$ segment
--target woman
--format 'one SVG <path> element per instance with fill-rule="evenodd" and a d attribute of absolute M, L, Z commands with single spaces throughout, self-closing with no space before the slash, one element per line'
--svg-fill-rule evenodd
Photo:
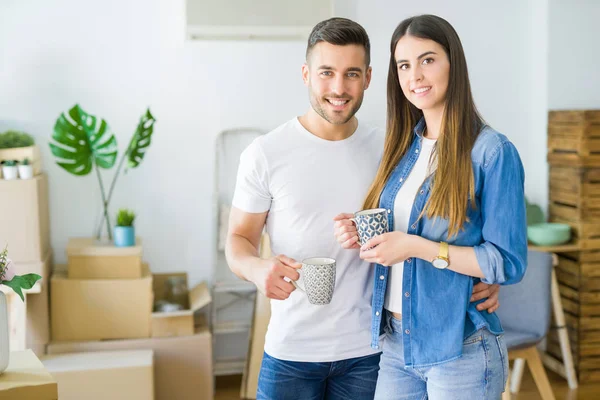
<path fill-rule="evenodd" d="M 382 161 L 364 204 L 365 209 L 381 207 L 388 210 L 390 232 L 376 237 L 359 247 L 355 225 L 347 218 L 337 223 L 335 235 L 344 248 L 360 248 L 360 258 L 376 264 L 373 303 L 372 347 L 378 347 L 381 328 L 386 332 L 375 399 L 499 399 L 506 383 L 508 362 L 502 327 L 495 313 L 481 312 L 469 301 L 474 282 L 510 284 L 520 281 L 525 272 L 527 247 L 523 167 L 516 148 L 507 138 L 484 123 L 473 102 L 464 52 L 458 35 L 448 22 L 436 16 L 424 15 L 404 20 L 393 33 L 388 79 L 387 133 Z"/>

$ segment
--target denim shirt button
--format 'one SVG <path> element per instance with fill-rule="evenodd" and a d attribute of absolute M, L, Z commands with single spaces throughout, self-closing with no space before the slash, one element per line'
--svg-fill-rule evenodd
<path fill-rule="evenodd" d="M 424 194 L 424 190 L 420 190 L 420 194 L 423 195 Z"/>
<path fill-rule="evenodd" d="M 374 314 L 377 316 L 381 315 L 380 314 L 380 312 L 378 311 Z"/>
<path fill-rule="evenodd" d="M 411 263 L 411 259 L 410 258 L 406 260 L 408 263 Z"/>
<path fill-rule="evenodd" d="M 387 210 L 388 214 L 391 213 L 391 209 L 389 209 Z"/>
<path fill-rule="evenodd" d="M 384 275 L 381 275 L 380 278 L 380 280 L 384 280 L 385 279 Z"/>
<path fill-rule="evenodd" d="M 415 153 L 419 153 L 419 149 L 417 149 L 416 148 Z"/>
<path fill-rule="evenodd" d="M 408 334 L 406 335 L 410 334 L 410 330 L 408 329 L 406 329 L 405 332 L 405 334 Z"/>
<path fill-rule="evenodd" d="M 409 292 L 405 292 L 405 297 L 407 297 L 407 299 L 410 295 L 410 293 Z"/>
<path fill-rule="evenodd" d="M 413 224 L 411 227 L 413 230 L 416 229 L 416 224 Z"/>
<path fill-rule="evenodd" d="M 403 178 L 400 178 L 399 182 L 403 182 Z"/>

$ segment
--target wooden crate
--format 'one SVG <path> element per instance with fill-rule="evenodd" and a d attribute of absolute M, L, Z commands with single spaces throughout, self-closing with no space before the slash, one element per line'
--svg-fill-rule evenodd
<path fill-rule="evenodd" d="M 600 248 L 600 223 L 600 197 L 600 168 L 592 168 L 551 166 L 549 176 L 549 213 L 551 221 L 568 223 L 572 226 L 575 237 L 589 243 L 585 243 L 584 248 Z"/>
<path fill-rule="evenodd" d="M 548 161 L 551 165 L 600 167 L 600 110 L 582 110 L 574 111 L 570 110 L 568 111 L 550 111 L 548 123 Z"/>
<path fill-rule="evenodd" d="M 600 250 L 565 253 L 560 254 L 558 264 L 555 268 L 565 318 L 565 322 L 568 332 L 576 371 L 580 382 L 600 382 Z M 551 329 L 547 337 L 547 352 L 558 359 L 562 360 L 557 330 Z"/>

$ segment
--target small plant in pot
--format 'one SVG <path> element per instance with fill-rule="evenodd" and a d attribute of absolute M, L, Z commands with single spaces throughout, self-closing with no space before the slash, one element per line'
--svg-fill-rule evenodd
<path fill-rule="evenodd" d="M 17 179 L 18 175 L 18 171 L 17 162 L 16 160 L 6 160 L 2 162 L 2 166 L 3 178 L 6 180 L 10 180 Z"/>
<path fill-rule="evenodd" d="M 120 247 L 126 247 L 135 245 L 135 229 L 133 223 L 135 218 L 135 214 L 132 210 L 124 209 L 119 209 L 117 216 L 117 221 L 116 225 L 114 229 L 114 242 L 115 246 Z"/>
<path fill-rule="evenodd" d="M 33 178 L 33 167 L 30 162 L 29 158 L 25 158 L 22 162 L 19 163 L 18 167 L 18 171 L 20 179 L 29 179 Z"/>

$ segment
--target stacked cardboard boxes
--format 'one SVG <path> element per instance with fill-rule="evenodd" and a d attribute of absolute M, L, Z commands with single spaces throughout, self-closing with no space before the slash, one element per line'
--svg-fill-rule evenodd
<path fill-rule="evenodd" d="M 102 243 L 89 238 L 75 238 L 70 240 L 67 248 L 68 266 L 58 267 L 51 280 L 51 312 L 52 342 L 48 347 L 48 354 L 61 354 L 145 349 L 154 351 L 154 377 L 153 382 L 156 399 L 213 399 L 211 335 L 205 325 L 196 326 L 194 313 L 212 302 L 206 283 L 201 283 L 188 291 L 184 309 L 169 312 L 161 311 L 153 312 L 153 305 L 164 298 L 166 281 L 175 276 L 187 288 L 187 273 L 152 274 L 147 264 L 142 262 L 142 243 L 138 238 L 134 247 L 116 247 L 110 243 Z M 74 385 L 71 397 L 84 396 L 86 389 L 84 385 Z"/>
<path fill-rule="evenodd" d="M 101 340 L 112 339 L 139 338 L 150 338 L 152 303 L 152 277 L 147 265 L 142 265 L 142 246 L 139 240 L 135 247 L 117 247 L 109 242 L 101 242 L 91 238 L 71 238 L 67 247 L 67 271 L 59 267 L 51 279 L 51 324 L 53 341 Z"/>
<path fill-rule="evenodd" d="M 48 179 L 45 173 L 40 173 L 29 179 L 0 180 L 0 250 L 8 246 L 9 257 L 13 260 L 16 274 L 37 273 L 43 277 L 32 289 L 25 292 L 25 301 L 23 301 L 8 288 L 1 287 L 9 295 L 9 312 L 10 344 L 12 350 L 17 351 L 32 348 L 38 357 L 43 354 L 50 339 L 48 312 L 49 290 L 49 279 L 52 267 L 52 252 L 50 244 L 48 191 Z"/>
<path fill-rule="evenodd" d="M 549 211 L 550 221 L 566 223 L 571 226 L 578 251 L 559 253 L 559 261 L 556 272 L 577 374 L 580 382 L 600 381 L 600 110 L 583 110 L 581 111 L 553 111 L 549 113 L 548 136 L 548 161 L 550 165 L 549 184 Z M 560 359 L 561 353 L 557 332 L 552 331 L 548 336 L 548 352 Z"/>

